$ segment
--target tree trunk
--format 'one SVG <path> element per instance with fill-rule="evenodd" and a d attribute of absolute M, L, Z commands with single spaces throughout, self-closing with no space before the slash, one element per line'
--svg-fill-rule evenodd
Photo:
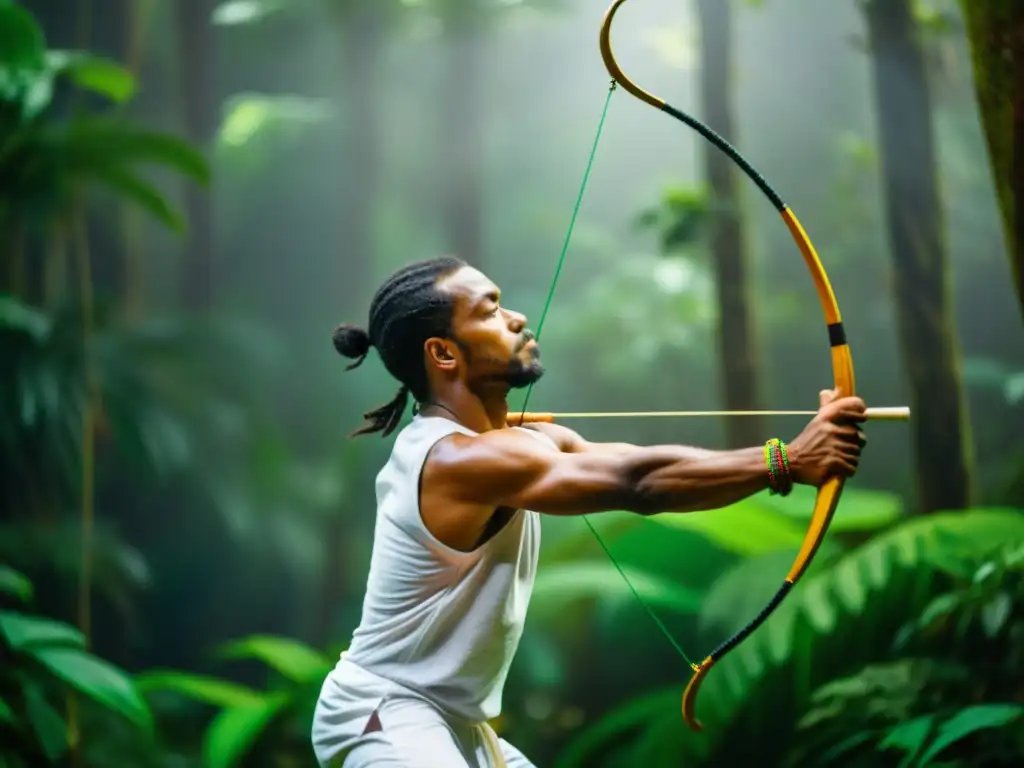
<path fill-rule="evenodd" d="M 378 97 L 379 63 L 387 20 L 378 0 L 367 0 L 358 3 L 339 19 L 345 74 L 343 102 L 346 106 L 345 163 L 341 221 L 343 221 L 341 258 L 336 283 L 341 310 L 348 316 L 365 315 L 372 290 L 370 278 L 375 257 L 374 223 L 380 176 L 380 105 Z M 353 534 L 353 518 L 338 508 L 324 530 L 325 564 L 317 598 L 318 606 L 311 631 L 313 644 L 324 648 L 335 640 L 335 620 L 344 595 L 348 565 L 345 559 L 346 543 Z"/>
<path fill-rule="evenodd" d="M 378 96 L 379 63 L 385 20 L 380 9 L 373 6 L 374 0 L 363 0 L 340 19 L 342 53 L 344 57 L 344 91 L 342 98 L 346 107 L 344 141 L 345 165 L 341 217 L 342 260 L 336 283 L 341 308 L 345 313 L 365 312 L 368 305 L 369 278 L 376 255 L 374 237 L 380 173 L 380 108 Z"/>
<path fill-rule="evenodd" d="M 883 167 L 885 210 L 892 259 L 897 322 L 903 357 L 908 368 L 914 418 L 911 423 L 916 461 L 917 507 L 921 513 L 968 507 L 972 497 L 972 452 L 959 369 L 951 293 L 950 260 L 943 231 L 931 98 L 922 46 L 908 0 L 870 0 L 865 3 Z"/>
<path fill-rule="evenodd" d="M 212 19 L 215 0 L 178 0 L 174 3 L 177 28 L 184 130 L 186 137 L 197 146 L 210 149 L 217 130 L 218 110 L 216 80 L 217 41 Z M 206 309 L 211 305 L 213 294 L 213 209 L 210 191 L 189 182 L 185 190 L 185 207 L 188 229 L 181 288 L 183 302 L 191 309 Z"/>
<path fill-rule="evenodd" d="M 975 92 L 978 100 L 1001 211 L 1013 279 L 1023 318 L 1024 314 L 1024 4 L 1019 0 L 988 0 L 984 2 L 959 1 L 967 26 L 973 61 Z"/>
<path fill-rule="evenodd" d="M 704 141 L 703 159 L 712 205 L 710 246 L 717 290 L 719 319 L 717 328 L 720 383 L 724 391 L 723 408 L 727 410 L 759 410 L 758 379 L 759 362 L 756 351 L 754 321 L 750 309 L 749 274 L 738 188 L 737 168 L 729 158 L 710 144 Z M 719 0 L 700 0 L 698 6 L 701 29 L 701 89 L 703 109 L 708 124 L 730 143 L 734 143 L 735 127 L 729 100 L 732 93 L 731 68 L 732 11 L 730 3 Z M 766 435 L 764 421 L 758 417 L 725 420 L 726 437 L 729 447 L 738 448 L 762 443 Z"/>
<path fill-rule="evenodd" d="M 133 320 L 140 319 L 143 305 L 146 280 L 143 257 L 144 245 L 144 222 L 141 211 L 133 205 L 124 202 L 121 206 L 121 231 L 123 247 L 123 255 L 120 278 L 122 299 L 126 315 Z M 124 53 L 123 63 L 139 81 L 142 76 L 147 43 L 146 36 L 147 24 L 152 7 L 150 3 L 133 0 L 122 0 L 122 12 L 123 24 L 122 37 Z"/>
<path fill-rule="evenodd" d="M 479 10 L 460 3 L 448 14 L 449 31 L 443 45 L 448 66 L 443 76 L 441 157 L 445 158 L 445 166 L 441 171 L 446 193 L 444 200 L 446 229 L 446 241 L 451 252 L 481 269 L 486 265 L 484 236 L 485 194 L 483 175 L 484 151 L 480 81 L 485 58 L 482 54 L 481 26 L 476 19 Z"/>

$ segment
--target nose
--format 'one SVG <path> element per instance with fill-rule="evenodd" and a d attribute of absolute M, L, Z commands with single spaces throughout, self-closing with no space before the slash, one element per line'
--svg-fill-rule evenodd
<path fill-rule="evenodd" d="M 510 330 L 515 333 L 519 333 L 526 327 L 527 319 L 525 315 L 511 310 L 505 309 L 506 313 L 508 316 L 508 322 Z"/>

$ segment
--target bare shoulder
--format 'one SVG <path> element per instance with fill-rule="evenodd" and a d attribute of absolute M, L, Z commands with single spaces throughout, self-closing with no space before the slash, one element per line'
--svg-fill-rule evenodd
<path fill-rule="evenodd" d="M 584 451 L 589 443 L 573 430 L 558 424 L 548 423 L 529 423 L 522 426 L 523 429 L 530 430 L 545 435 L 553 441 L 560 451 L 567 453 L 574 453 Z"/>
<path fill-rule="evenodd" d="M 541 430 L 499 429 L 476 435 L 453 434 L 437 442 L 423 469 L 422 498 L 429 499 L 430 515 L 435 521 L 450 521 L 451 525 L 473 526 L 498 508 L 523 509 L 558 515 L 588 514 L 609 509 L 624 509 L 634 502 L 638 462 L 626 453 L 610 450 L 564 450 L 558 446 L 572 447 L 579 438 L 569 430 L 561 431 L 546 424 Z M 537 439 L 538 432 L 551 436 L 551 441 Z"/>
<path fill-rule="evenodd" d="M 553 447 L 516 429 L 498 429 L 474 435 L 455 433 L 438 441 L 427 457 L 427 465 L 433 473 L 442 475 L 472 473 L 495 469 L 510 470 L 519 465 L 527 465 L 555 451 Z"/>
<path fill-rule="evenodd" d="M 545 435 L 555 442 L 560 452 L 569 454 L 610 455 L 619 455 L 638 450 L 637 446 L 627 443 L 602 443 L 589 441 L 573 430 L 557 424 L 547 423 L 530 423 L 522 427 Z"/>
<path fill-rule="evenodd" d="M 561 454 L 555 447 L 520 430 L 510 429 L 498 429 L 475 435 L 456 433 L 440 440 L 429 453 L 423 469 L 424 488 L 428 487 L 433 498 L 456 502 L 496 503 L 506 495 L 548 470 Z"/>

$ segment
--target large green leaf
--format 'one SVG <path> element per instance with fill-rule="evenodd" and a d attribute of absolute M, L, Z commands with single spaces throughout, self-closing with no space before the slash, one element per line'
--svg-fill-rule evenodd
<path fill-rule="evenodd" d="M 225 117 L 218 134 L 218 142 L 222 148 L 244 149 L 251 152 L 253 143 L 265 137 L 267 133 L 290 135 L 301 139 L 305 128 L 318 125 L 332 116 L 330 102 L 294 95 L 272 95 L 247 93 L 235 95 L 227 106 Z"/>
<path fill-rule="evenodd" d="M 7 90 L 26 71 L 40 71 L 45 63 L 45 39 L 42 31 L 31 14 L 19 4 L 8 0 L 0 0 L 0 98 L 10 98 L 12 94 Z"/>
<path fill-rule="evenodd" d="M 52 317 L 40 309 L 24 302 L 19 298 L 10 294 L 0 294 L 0 333 L 7 334 L 22 334 L 37 343 L 43 342 L 53 329 L 53 321 Z"/>
<path fill-rule="evenodd" d="M 0 189 L 0 206 L 23 217 L 53 217 L 64 213 L 76 203 L 76 193 L 83 187 L 102 185 L 172 226 L 179 226 L 180 218 L 158 188 L 143 178 L 143 166 L 169 170 L 204 185 L 209 183 L 210 171 L 204 155 L 187 142 L 171 135 L 145 130 L 122 117 L 100 116 L 78 116 L 65 123 L 44 122 L 27 126 L 6 143 L 0 156 L 0 173 L 9 183 Z"/>
<path fill-rule="evenodd" d="M 153 723 L 149 707 L 140 695 L 131 677 L 126 673 L 105 661 L 78 649 L 58 646 L 32 646 L 27 650 L 35 659 L 57 677 L 82 693 L 108 708 L 121 714 L 137 726 L 148 732 L 152 731 Z"/>
<path fill-rule="evenodd" d="M 17 5 L 4 0 L 0 5 L 0 100 L 15 104 L 25 125 L 40 115 L 51 105 L 57 79 L 64 77 L 82 89 L 98 94 L 118 103 L 126 102 L 135 93 L 135 79 L 129 71 L 117 63 L 84 52 L 62 51 L 47 51 L 43 35 L 32 16 Z"/>
<path fill-rule="evenodd" d="M 204 155 L 187 142 L 172 135 L 143 129 L 122 116 L 77 116 L 63 123 L 46 122 L 26 127 L 6 146 L 0 157 L 0 171 L 9 182 L 0 192 L 0 199 L 8 208 L 25 215 L 31 214 L 52 216 L 65 210 L 75 201 L 73 195 L 81 185 L 101 183 L 123 194 L 131 193 L 127 199 L 138 202 L 159 215 L 165 215 L 169 205 L 161 201 L 155 187 L 149 188 L 140 176 L 143 166 L 169 170 L 204 185 L 209 183 L 210 169 Z"/>
<path fill-rule="evenodd" d="M 262 635 L 255 635 L 225 644 L 220 651 L 221 657 L 236 659 L 259 659 L 290 680 L 297 683 L 308 683 L 324 677 L 333 667 L 332 662 L 322 653 L 301 642 L 285 637 Z"/>
<path fill-rule="evenodd" d="M 750 556 L 781 550 L 795 550 L 801 543 L 805 528 L 785 515 L 753 503 L 742 503 L 719 510 L 690 514 L 668 513 L 647 517 L 625 512 L 615 512 L 594 516 L 591 523 L 603 543 L 612 550 L 617 561 L 657 573 L 671 573 L 694 584 L 707 584 L 721 568 L 731 564 L 737 555 Z M 553 529 L 555 541 L 546 544 L 541 560 L 544 565 L 570 562 L 587 557 L 594 557 L 606 562 L 606 554 L 596 541 L 591 530 L 574 519 L 545 521 L 545 535 Z M 833 546 L 826 541 L 826 551 Z"/>
<path fill-rule="evenodd" d="M 960 513 L 939 514 L 910 520 L 884 532 L 803 579 L 762 628 L 713 669 L 704 682 L 697 704 L 697 714 L 707 728 L 699 737 L 669 738 L 664 730 L 662 748 L 676 756 L 678 762 L 699 760 L 706 750 L 714 764 L 743 764 L 751 759 L 755 744 L 766 764 L 779 764 L 788 741 L 779 737 L 779 728 L 791 728 L 805 710 L 814 690 L 834 676 L 854 673 L 865 665 L 888 657 L 898 629 L 927 603 L 938 586 L 934 572 L 953 555 L 960 557 L 973 551 L 979 557 L 1024 537 L 1024 513 L 1018 510 L 978 509 Z M 678 718 L 677 702 L 666 715 Z M 657 719 L 651 719 L 650 728 L 657 727 Z M 614 721 L 618 713 L 607 716 Z"/>
<path fill-rule="evenodd" d="M 210 176 L 209 166 L 203 154 L 187 142 L 172 135 L 143 129 L 122 118 L 88 116 L 78 118 L 71 122 L 67 129 L 64 148 L 72 171 L 88 175 L 98 168 L 116 165 L 124 167 L 140 164 L 150 164 L 171 169 L 203 184 L 208 183 Z"/>
<path fill-rule="evenodd" d="M 31 651 L 35 647 L 61 645 L 81 649 L 85 647 L 85 636 L 77 629 L 65 623 L 45 618 L 6 611 L 0 611 L 0 633 L 11 650 L 15 652 Z"/>
<path fill-rule="evenodd" d="M 889 492 L 848 486 L 844 490 L 829 529 L 833 533 L 860 533 L 880 530 L 899 521 L 904 514 L 905 506 L 900 495 Z M 818 490 L 810 486 L 794 486 L 791 493 L 785 497 L 773 496 L 767 493 L 756 496 L 757 503 L 806 524 L 810 522 Z"/>
<path fill-rule="evenodd" d="M 239 763 L 273 719 L 290 701 L 288 694 L 278 693 L 268 695 L 248 705 L 226 709 L 215 718 L 206 733 L 203 745 L 204 765 L 208 768 L 233 768 Z"/>
<path fill-rule="evenodd" d="M 850 674 L 871 662 L 887 658 L 899 627 L 926 604 L 936 586 L 935 570 L 956 552 L 960 556 L 971 550 L 980 557 L 1011 541 L 1024 539 L 1024 513 L 1018 510 L 977 509 L 966 512 L 941 514 L 910 520 L 877 536 L 798 585 L 765 625 L 712 671 L 704 683 L 697 713 L 721 736 L 722 760 L 735 760 L 744 746 L 730 739 L 730 734 L 765 740 L 780 717 L 794 723 L 806 707 L 814 688 L 828 681 L 821 676 L 826 669 L 831 676 Z"/>
<path fill-rule="evenodd" d="M 17 599 L 23 602 L 29 602 L 33 596 L 33 586 L 30 580 L 19 572 L 7 566 L 0 565 L 0 593 Z"/>
<path fill-rule="evenodd" d="M 41 750 L 51 762 L 56 763 L 68 750 L 67 727 L 63 718 L 47 699 L 41 687 L 34 683 L 27 683 L 23 688 L 25 715 Z"/>
<path fill-rule="evenodd" d="M 160 691 L 172 691 L 207 704 L 227 708 L 242 708 L 252 706 L 263 698 L 260 692 L 233 682 L 201 675 L 165 670 L 155 670 L 136 676 L 136 686 L 142 693 L 150 693 Z"/>
<path fill-rule="evenodd" d="M 47 54 L 48 65 L 56 74 L 65 76 L 80 88 L 105 97 L 117 103 L 124 103 L 131 99 L 136 90 L 136 80 L 132 72 L 117 62 L 84 52 L 50 50 Z"/>
<path fill-rule="evenodd" d="M 1024 718 L 1024 706 L 1015 704 L 985 704 L 968 707 L 941 724 L 934 739 L 914 765 L 926 766 L 944 750 L 958 741 L 984 729 L 1000 728 Z"/>
<path fill-rule="evenodd" d="M 702 631 L 710 638 L 724 639 L 743 628 L 768 602 L 778 590 L 797 554 L 796 549 L 765 553 L 741 560 L 732 568 L 720 576 L 705 593 L 701 611 L 700 623 Z M 828 567 L 827 552 L 818 554 L 804 578 Z"/>
<path fill-rule="evenodd" d="M 882 741 L 878 743 L 878 750 L 898 749 L 913 755 L 919 754 L 929 737 L 934 732 L 935 722 L 935 714 L 929 714 L 904 721 L 890 731 Z"/>
<path fill-rule="evenodd" d="M 185 221 L 182 215 L 162 193 L 152 184 L 139 177 L 133 170 L 117 165 L 96 165 L 90 172 L 90 180 L 111 190 L 119 195 L 124 201 L 133 203 L 175 232 L 184 233 L 186 229 Z"/>
<path fill-rule="evenodd" d="M 658 515 L 653 518 L 660 525 L 699 533 L 706 538 L 727 551 L 746 556 L 779 550 L 787 550 L 799 547 L 804 537 L 806 528 L 784 514 L 780 513 L 761 503 L 758 496 L 722 509 L 685 514 L 669 513 Z"/>
<path fill-rule="evenodd" d="M 787 497 L 774 496 L 766 491 L 719 510 L 683 515 L 673 514 L 659 515 L 655 519 L 662 524 L 698 531 L 723 548 L 741 555 L 753 555 L 798 547 L 805 536 L 818 492 L 811 486 L 795 486 Z M 846 488 L 829 528 L 830 533 L 869 532 L 880 530 L 899 520 L 903 513 L 903 505 L 899 496 L 887 492 Z"/>
<path fill-rule="evenodd" d="M 531 609 L 541 615 L 556 614 L 578 600 L 619 601 L 633 598 L 633 589 L 650 607 L 685 613 L 693 613 L 699 610 L 703 598 L 700 594 L 681 585 L 640 570 L 622 568 L 630 583 L 609 563 L 583 561 L 545 567 L 539 570 L 531 599 Z"/>

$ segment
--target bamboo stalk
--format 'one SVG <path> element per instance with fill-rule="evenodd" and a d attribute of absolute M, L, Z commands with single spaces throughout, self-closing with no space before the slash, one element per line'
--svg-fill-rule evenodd
<path fill-rule="evenodd" d="M 88 649 L 91 645 L 92 617 L 92 587 L 93 545 L 95 514 L 94 505 L 95 469 L 95 437 L 99 387 L 97 373 L 92 355 L 92 343 L 94 335 L 94 289 L 90 254 L 84 207 L 78 198 L 71 213 L 71 245 L 77 268 L 82 318 L 82 336 L 85 400 L 82 416 L 81 475 L 81 514 L 80 565 L 78 597 L 78 623 Z M 82 735 L 79 726 L 77 696 L 71 691 L 68 702 L 68 737 L 73 765 L 77 768 L 83 764 Z"/>

